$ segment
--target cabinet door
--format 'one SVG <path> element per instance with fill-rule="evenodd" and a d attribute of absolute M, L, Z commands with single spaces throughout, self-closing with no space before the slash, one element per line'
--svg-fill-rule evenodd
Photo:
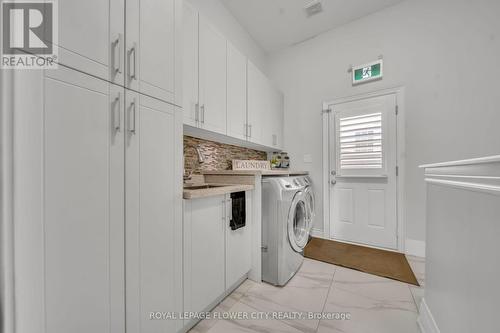
<path fill-rule="evenodd" d="M 268 81 L 262 72 L 252 63 L 248 61 L 247 73 L 248 77 L 248 121 L 249 131 L 248 133 L 249 141 L 259 144 L 264 144 L 264 124 L 267 116 L 268 102 L 267 89 Z"/>
<path fill-rule="evenodd" d="M 224 218 L 225 212 L 225 195 L 185 201 L 186 210 L 184 228 L 184 311 L 204 311 L 225 292 L 224 244 L 225 224 Z"/>
<path fill-rule="evenodd" d="M 221 34 L 200 15 L 199 21 L 200 47 L 199 61 L 200 65 L 199 71 L 200 99 L 200 121 L 202 128 L 222 134 L 226 134 L 226 73 L 226 38 Z"/>
<path fill-rule="evenodd" d="M 246 57 L 235 48 L 229 41 L 227 44 L 227 127 L 227 133 L 229 136 L 244 140 L 246 140 L 247 134 L 247 75 L 246 70 L 247 62 Z"/>
<path fill-rule="evenodd" d="M 270 86 L 269 95 L 270 95 L 269 106 L 270 104 L 269 113 L 270 120 L 269 127 L 266 131 L 266 135 L 270 141 L 270 146 L 280 149 L 283 148 L 283 142 L 284 102 L 284 98 L 282 93 L 278 90 L 272 86 Z"/>
<path fill-rule="evenodd" d="M 123 84 L 123 65 L 124 46 L 123 42 L 124 28 L 124 0 L 65 0 L 58 2 L 59 44 L 59 62 L 75 69 L 118 84 Z"/>
<path fill-rule="evenodd" d="M 126 287 L 127 331 L 140 333 L 177 332 L 182 326 L 181 320 L 149 320 L 150 312 L 182 312 L 182 118 L 181 111 L 169 104 L 132 92 L 127 92 L 125 111 L 127 116 L 126 154 Z"/>
<path fill-rule="evenodd" d="M 182 40 L 183 46 L 183 59 L 182 63 L 183 69 L 183 101 L 184 123 L 193 126 L 197 126 L 199 113 L 199 97 L 198 90 L 199 80 L 198 61 L 199 57 L 198 36 L 198 13 L 191 5 L 184 1 L 183 6 L 183 28 L 182 32 L 183 36 Z"/>
<path fill-rule="evenodd" d="M 139 92 L 165 101 L 175 103 L 175 75 L 176 59 L 175 55 L 176 35 L 176 21 L 177 17 L 176 6 L 180 6 L 180 2 L 176 0 L 126 0 L 126 61 L 127 65 L 126 86 L 131 89 Z"/>
<path fill-rule="evenodd" d="M 30 306 L 43 305 L 44 321 L 33 332 L 65 333 L 70 332 L 124 332 L 124 266 L 123 185 L 124 169 L 123 160 L 124 138 L 122 129 L 123 111 L 123 94 L 120 88 L 110 87 L 109 83 L 67 68 L 61 67 L 56 70 L 46 71 L 46 76 L 41 80 L 27 82 L 36 85 L 22 94 L 31 104 L 40 99 L 40 104 L 32 107 L 40 117 L 32 117 L 29 122 L 36 122 L 38 141 L 31 144 L 34 161 L 40 156 L 41 165 L 23 165 L 18 172 L 35 171 L 19 190 L 22 196 L 16 205 L 31 213 L 16 221 L 16 254 L 16 269 L 24 269 L 26 265 L 35 266 L 43 262 L 43 271 L 38 275 L 21 276 L 16 282 L 18 315 L 22 317 L 30 316 L 22 311 L 27 308 L 27 300 Z M 22 243 L 29 238 L 23 234 L 23 225 L 28 226 L 31 242 Z M 24 112 L 22 103 L 17 105 L 16 113 L 21 119 Z M 23 331 L 30 325 L 29 320 L 22 320 L 19 329 Z M 32 200 L 23 203 L 26 197 L 27 190 Z M 33 213 L 41 205 L 40 215 Z M 35 321 L 38 311 L 33 313 Z"/>
<path fill-rule="evenodd" d="M 252 210 L 252 192 L 246 192 L 246 223 L 245 227 L 232 231 L 229 224 L 229 218 L 226 224 L 226 290 L 232 287 L 251 270 L 251 246 Z M 231 205 L 230 197 L 228 194 L 228 209 L 230 209 Z M 230 216 L 229 211 L 227 216 Z"/>

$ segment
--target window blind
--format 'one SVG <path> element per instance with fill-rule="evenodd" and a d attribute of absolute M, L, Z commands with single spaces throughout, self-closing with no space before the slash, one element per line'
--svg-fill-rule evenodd
<path fill-rule="evenodd" d="M 382 113 L 375 113 L 358 116 L 340 118 L 340 122 L 339 135 L 338 139 L 340 144 L 340 165 L 341 169 L 379 169 L 383 168 L 382 161 L 383 148 L 382 143 Z"/>

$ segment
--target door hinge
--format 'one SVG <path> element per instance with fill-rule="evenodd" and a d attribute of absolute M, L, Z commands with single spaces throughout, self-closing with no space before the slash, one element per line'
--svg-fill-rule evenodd
<path fill-rule="evenodd" d="M 396 166 L 396 176 L 399 176 L 399 166 Z"/>
<path fill-rule="evenodd" d="M 396 117 L 399 113 L 399 107 L 397 104 L 395 107 L 395 111 Z"/>

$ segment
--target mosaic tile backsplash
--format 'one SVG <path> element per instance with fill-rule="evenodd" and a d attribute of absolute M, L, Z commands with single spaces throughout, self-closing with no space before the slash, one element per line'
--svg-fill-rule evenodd
<path fill-rule="evenodd" d="M 199 174 L 203 171 L 222 170 L 230 170 L 232 167 L 232 160 L 236 159 L 249 160 L 267 160 L 267 153 L 261 151 L 215 142 L 188 136 L 184 136 L 184 166 L 186 174 Z M 204 158 L 204 163 L 199 163 L 196 147 L 199 148 Z"/>

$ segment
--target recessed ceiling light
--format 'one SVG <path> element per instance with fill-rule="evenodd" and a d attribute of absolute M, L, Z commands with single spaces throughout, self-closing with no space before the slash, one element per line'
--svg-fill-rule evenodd
<path fill-rule="evenodd" d="M 321 13 L 323 10 L 321 0 L 314 0 L 310 2 L 304 7 L 308 17 Z"/>

